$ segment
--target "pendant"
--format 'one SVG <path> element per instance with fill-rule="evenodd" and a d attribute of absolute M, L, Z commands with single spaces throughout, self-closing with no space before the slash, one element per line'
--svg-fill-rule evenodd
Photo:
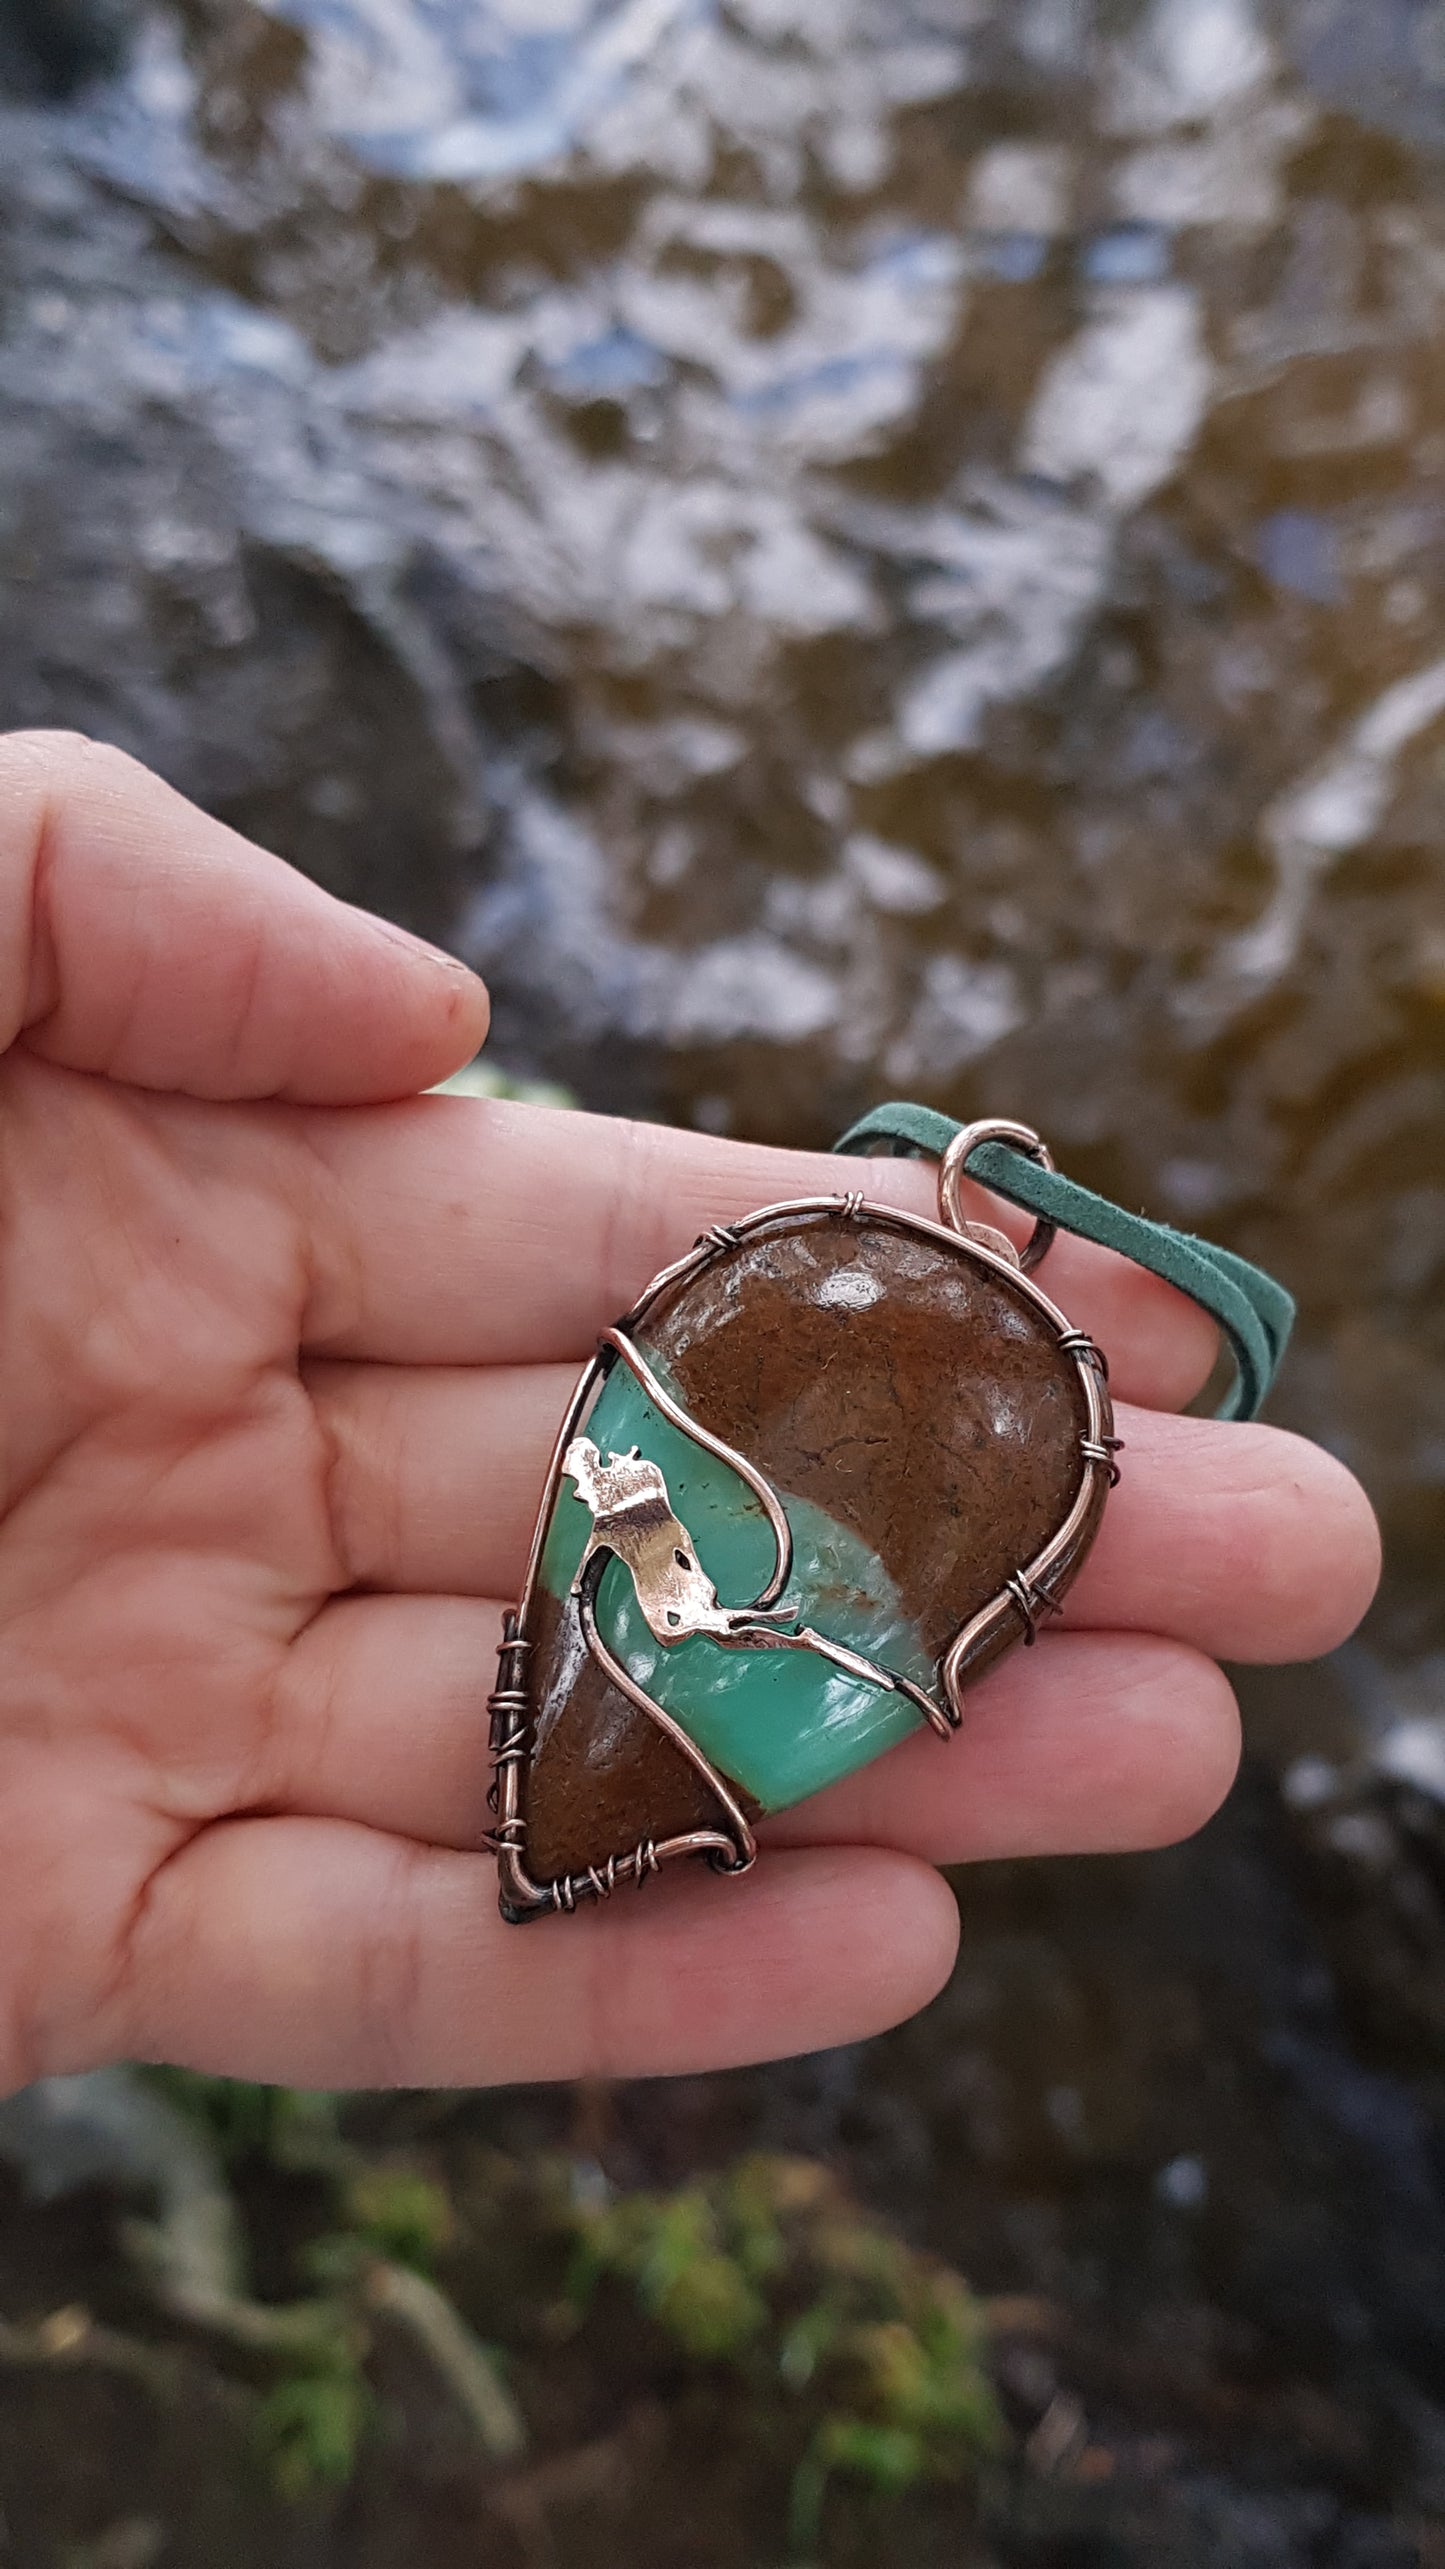
<path fill-rule="evenodd" d="M 757 1821 L 820 1790 L 923 1727 L 947 1744 L 963 1718 L 965 1686 L 1058 1609 L 1094 1538 L 1117 1467 L 1104 1357 L 1031 1280 L 1052 1235 L 1043 1223 L 1021 1256 L 1001 1233 L 962 1219 L 959 1176 L 980 1139 L 1006 1139 L 1050 1164 L 1028 1128 L 1000 1123 L 967 1127 L 943 1159 L 936 1223 L 840 1194 L 774 1205 L 713 1229 L 653 1281 L 587 1365 L 556 1439 L 521 1602 L 506 1622 L 491 1713 L 493 1831 L 503 1916 L 515 1922 L 604 1898 L 686 1854 L 739 1874 L 755 1861 Z"/>

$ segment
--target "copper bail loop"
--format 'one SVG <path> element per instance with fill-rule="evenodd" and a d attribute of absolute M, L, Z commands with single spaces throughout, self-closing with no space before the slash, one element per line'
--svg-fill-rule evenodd
<path fill-rule="evenodd" d="M 944 1222 L 965 1237 L 983 1227 L 970 1222 L 964 1213 L 961 1195 L 966 1163 L 974 1150 L 983 1142 L 1001 1142 L 1025 1154 L 1050 1173 L 1055 1168 L 1050 1152 L 1036 1132 L 1022 1123 L 1005 1119 L 985 1119 L 965 1125 L 948 1145 L 939 1168 L 939 1202 Z M 1018 1255 L 1022 1272 L 1029 1273 L 1039 1265 L 1056 1238 L 1057 1226 L 1045 1217 L 1038 1217 L 1029 1240 Z"/>

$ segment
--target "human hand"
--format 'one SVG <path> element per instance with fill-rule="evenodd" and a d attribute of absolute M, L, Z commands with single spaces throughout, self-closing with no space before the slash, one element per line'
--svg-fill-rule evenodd
<path fill-rule="evenodd" d="M 1226 1791 L 1237 1757 L 1234 1703 L 1214 1660 L 1312 1657 L 1348 1633 L 1372 1594 L 1378 1555 L 1370 1508 L 1338 1464 L 1288 1434 L 1171 1416 L 1208 1373 L 1214 1334 L 1194 1308 L 1117 1258 L 1062 1240 L 1049 1258 L 1048 1289 L 1111 1353 L 1128 1471 L 1059 1627 L 980 1685 L 952 1744 L 923 1733 L 867 1772 L 767 1826 L 765 1862 L 738 1884 L 680 1868 L 633 1899 L 528 1932 L 503 1926 L 485 1854 L 486 1724 L 502 1604 L 516 1593 L 556 1419 L 595 1334 L 705 1225 L 788 1195 L 837 1189 L 837 1163 L 571 1114 L 414 1094 L 470 1057 L 486 1029 L 486 994 L 466 971 L 338 903 L 210 821 L 116 753 L 37 734 L 0 745 L 0 2088 L 126 2056 L 309 2085 L 427 2084 L 693 2070 L 858 2038 L 923 2004 L 950 1970 L 957 1910 L 934 1865 L 967 1857 L 1154 1846 L 1198 1826 Z M 848 1186 L 928 1212 L 932 1173 L 900 1163 L 851 1163 Z"/>

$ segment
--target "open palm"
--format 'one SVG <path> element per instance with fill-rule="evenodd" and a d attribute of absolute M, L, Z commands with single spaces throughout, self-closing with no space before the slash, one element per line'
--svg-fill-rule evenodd
<path fill-rule="evenodd" d="M 1345 1635 L 1367 1603 L 1377 1569 L 1373 1518 L 1349 1476 L 1297 1438 L 1172 1416 L 1209 1371 L 1213 1333 L 1189 1305 L 1112 1257 L 1061 1241 L 1045 1281 L 1112 1356 L 1128 1472 L 1060 1627 L 985 1683 L 953 1744 L 927 1736 L 767 1828 L 765 1862 L 738 1885 L 685 1871 L 601 1912 L 521 1933 L 501 1925 L 487 1856 L 485 1710 L 503 1601 L 515 1593 L 556 1417 L 597 1332 L 707 1223 L 837 1182 L 827 1162 L 579 1116 L 417 1094 L 471 1056 L 486 1030 L 486 994 L 461 968 L 340 904 L 208 820 L 117 754 L 51 736 L 0 741 L 0 2089 L 122 2055 L 315 2084 L 430 2083 L 699 2068 L 861 2036 L 925 2001 L 950 1968 L 957 1912 L 933 1865 L 970 1856 L 1152 1845 L 1198 1825 L 1226 1789 L 1237 1753 L 1233 1699 L 1213 1660 L 1310 1656 Z M 899 1164 L 853 1165 L 848 1185 L 928 1211 L 931 1175 Z"/>

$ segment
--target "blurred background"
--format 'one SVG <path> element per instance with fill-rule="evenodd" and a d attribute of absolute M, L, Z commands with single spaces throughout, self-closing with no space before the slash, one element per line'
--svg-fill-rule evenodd
<path fill-rule="evenodd" d="M 1327 1665 L 1248 1681 L 1249 1768 L 1227 1811 L 1190 1847 L 1144 1860 L 982 1868 L 961 1881 L 963 1961 L 935 2008 L 886 2042 L 761 2072 L 615 2092 L 325 2101 L 119 2073 L 39 2090 L 0 2111 L 0 2562 L 4 2569 L 559 2569 L 578 2556 L 648 2568 L 1441 2569 L 1445 2536 L 1445 18 L 1441 0 L 176 0 L 0 0 L 0 722 L 83 726 L 341 891 L 450 943 L 486 971 L 508 1075 L 709 1130 L 818 1144 L 881 1095 L 1030 1119 L 1074 1175 L 1264 1260 L 1300 1295 L 1302 1332 L 1275 1408 L 1361 1472 L 1385 1518 L 1390 1572 L 1366 1635 Z"/>

